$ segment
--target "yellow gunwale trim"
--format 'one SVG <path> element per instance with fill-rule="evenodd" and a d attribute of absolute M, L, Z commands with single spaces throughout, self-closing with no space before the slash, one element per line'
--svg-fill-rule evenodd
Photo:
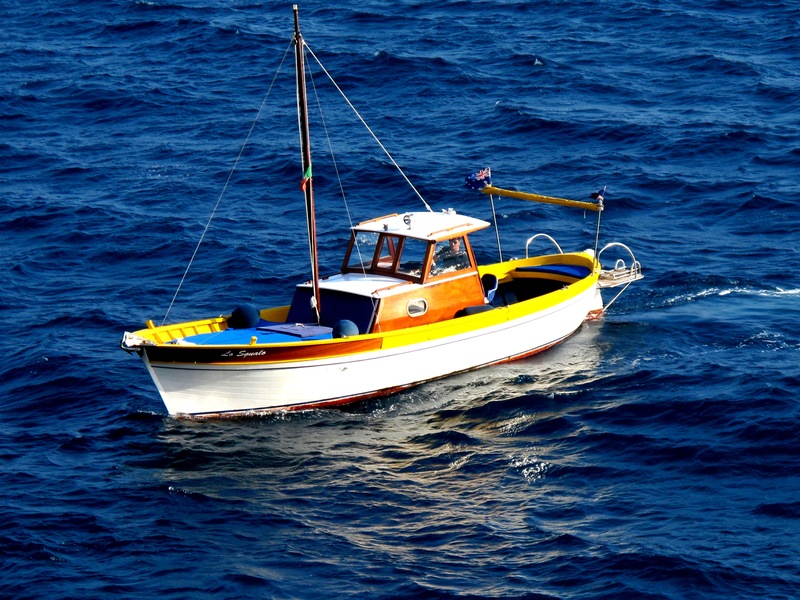
<path fill-rule="evenodd" d="M 319 352 L 312 356 L 287 359 L 260 360 L 256 359 L 231 363 L 214 361 L 205 364 L 209 366 L 251 367 L 259 365 L 275 365 L 337 359 L 349 356 L 355 357 L 378 351 L 400 349 L 427 342 L 434 342 L 461 335 L 472 333 L 479 335 L 481 330 L 490 327 L 501 325 L 557 306 L 582 293 L 597 280 L 590 276 L 583 281 L 554 292 L 509 306 L 502 306 L 486 312 L 400 330 L 367 334 L 345 338 L 307 341 L 285 342 L 277 344 L 235 345 L 173 346 L 176 351 L 186 348 L 193 349 L 201 348 L 205 350 L 246 349 L 250 351 L 268 347 L 278 351 L 283 349 L 300 348 L 314 348 L 318 350 L 358 341 L 381 340 L 380 347 L 368 348 L 344 354 Z M 180 361 L 153 361 L 152 365 L 183 364 L 191 365 L 195 363 L 184 363 Z"/>
<path fill-rule="evenodd" d="M 381 340 L 380 347 L 356 350 L 349 355 L 355 356 L 374 351 L 393 349 L 470 333 L 528 316 L 553 308 L 583 293 L 597 283 L 601 268 L 590 254 L 579 252 L 521 259 L 488 265 L 479 269 L 479 274 L 494 273 L 499 279 L 507 281 L 517 277 L 527 277 L 528 273 L 513 273 L 520 266 L 542 265 L 557 262 L 587 266 L 593 269 L 590 275 L 580 280 L 569 282 L 561 289 L 508 306 L 499 306 L 490 311 L 392 331 L 363 334 L 346 338 L 337 338 L 321 340 L 302 340 L 269 344 L 205 345 L 175 345 L 166 343 L 171 340 L 201 333 L 221 331 L 226 328 L 225 317 L 220 317 L 138 330 L 135 334 L 154 341 L 156 345 L 170 347 L 179 351 L 183 348 L 214 350 L 239 348 L 252 350 L 262 348 L 285 349 L 314 347 L 318 349 L 360 341 Z M 306 358 L 295 358 L 287 360 L 257 360 L 234 363 L 241 366 L 322 360 L 348 356 L 334 353 L 327 356 L 325 352 Z M 261 310 L 262 317 L 285 316 L 289 306 Z M 217 365 L 231 363 L 213 362 L 206 364 Z M 187 332 L 186 335 L 174 335 L 175 332 Z"/>

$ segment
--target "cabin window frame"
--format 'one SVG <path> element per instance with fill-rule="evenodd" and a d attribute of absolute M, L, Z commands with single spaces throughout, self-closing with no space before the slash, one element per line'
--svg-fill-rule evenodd
<path fill-rule="evenodd" d="M 371 267 L 373 271 L 385 274 L 392 274 L 394 273 L 404 246 L 404 237 L 391 233 L 381 233 L 376 246 Z M 384 260 L 388 258 L 391 262 Z"/>
<path fill-rule="evenodd" d="M 342 273 L 376 274 L 389 276 L 417 283 L 422 283 L 428 278 L 435 242 L 431 240 L 405 236 L 392 232 L 378 232 L 359 230 L 353 230 L 347 250 L 342 265 Z M 362 262 L 358 263 L 351 263 L 351 259 L 357 251 L 359 246 L 358 239 L 360 235 L 376 236 L 373 253 L 369 260 L 362 260 L 366 257 L 361 254 Z M 404 260 L 421 263 L 417 274 L 400 268 Z M 404 251 L 411 248 L 420 253 L 419 257 L 404 257 Z"/>

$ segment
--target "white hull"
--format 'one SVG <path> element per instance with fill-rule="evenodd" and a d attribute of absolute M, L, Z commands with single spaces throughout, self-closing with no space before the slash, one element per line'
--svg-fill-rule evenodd
<path fill-rule="evenodd" d="M 321 406 L 359 398 L 379 395 L 459 372 L 535 353 L 558 343 L 576 331 L 588 315 L 602 308 L 599 290 L 592 285 L 585 291 L 558 305 L 489 327 L 427 342 L 333 358 L 251 365 L 190 364 L 151 364 L 143 354 L 146 365 L 170 414 L 193 416 L 208 416 Z"/>

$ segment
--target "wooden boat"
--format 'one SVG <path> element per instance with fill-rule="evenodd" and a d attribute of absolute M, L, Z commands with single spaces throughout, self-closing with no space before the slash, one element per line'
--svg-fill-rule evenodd
<path fill-rule="evenodd" d="M 488 168 L 466 179 L 469 185 L 483 192 L 576 207 L 598 212 L 598 226 L 594 249 L 565 253 L 551 237 L 539 233 L 527 242 L 543 237 L 555 243 L 554 253 L 528 257 L 518 258 L 479 266 L 469 235 L 491 226 L 490 222 L 458 214 L 454 210 L 409 212 L 379 217 L 352 227 L 340 272 L 323 278 L 318 274 L 304 63 L 304 43 L 294 7 L 294 33 L 303 180 L 312 260 L 311 280 L 297 285 L 290 304 L 260 309 L 248 304 L 237 307 L 230 315 L 157 326 L 150 320 L 142 330 L 125 333 L 120 347 L 141 357 L 170 414 L 191 417 L 232 416 L 270 411 L 327 407 L 390 393 L 431 380 L 539 353 L 566 339 L 588 319 L 597 318 L 604 310 L 601 288 L 626 286 L 642 277 L 640 265 L 626 245 L 614 243 L 596 251 L 603 197 L 599 192 L 593 202 L 579 202 L 493 188 Z M 630 255 L 631 265 L 619 259 L 611 269 L 603 269 L 599 258 L 609 248 L 622 248 Z"/>

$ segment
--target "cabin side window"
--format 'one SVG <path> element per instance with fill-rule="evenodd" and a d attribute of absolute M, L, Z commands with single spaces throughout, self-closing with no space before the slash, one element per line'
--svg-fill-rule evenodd
<path fill-rule="evenodd" d="M 464 237 L 459 237 L 444 241 L 437 242 L 431 269 L 431 275 L 434 276 L 469 268 L 471 265 Z"/>

